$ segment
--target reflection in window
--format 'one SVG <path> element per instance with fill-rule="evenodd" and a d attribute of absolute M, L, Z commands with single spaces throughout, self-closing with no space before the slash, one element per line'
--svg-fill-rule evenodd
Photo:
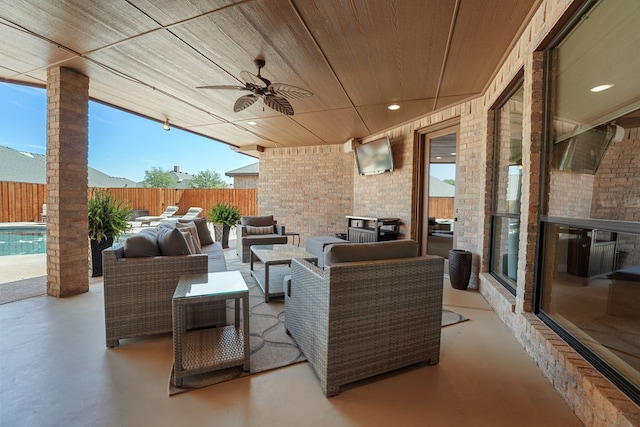
<path fill-rule="evenodd" d="M 491 257 L 490 263 L 492 275 L 497 278 L 514 294 L 517 286 L 517 271 L 520 225 L 522 170 L 522 116 L 524 88 L 521 84 L 505 101 L 496 111 L 495 132 L 496 137 L 494 157 L 494 174 Z"/>
<path fill-rule="evenodd" d="M 634 0 L 598 1 L 571 28 L 567 28 L 565 38 L 548 50 L 549 70 L 549 133 L 545 151 L 547 156 L 542 223 L 543 230 L 541 254 L 543 263 L 537 286 L 539 316 L 599 370 L 636 402 L 640 403 L 640 156 L 640 81 L 637 76 L 640 63 L 637 47 L 640 43 L 640 2 Z"/>
<path fill-rule="evenodd" d="M 560 224 L 547 224 L 544 248 L 544 274 L 541 292 L 540 309 L 550 317 L 588 349 L 617 372 L 640 387 L 640 236 L 631 234 L 581 228 Z"/>

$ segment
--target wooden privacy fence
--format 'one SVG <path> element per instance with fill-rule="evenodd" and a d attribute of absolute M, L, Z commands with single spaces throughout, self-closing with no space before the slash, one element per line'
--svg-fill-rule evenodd
<path fill-rule="evenodd" d="M 201 216 L 205 217 L 212 206 L 218 202 L 230 203 L 238 207 L 242 215 L 258 215 L 257 197 L 258 189 L 171 189 L 149 188 L 98 188 L 98 190 L 106 190 L 122 200 L 136 211 L 148 211 L 148 215 L 160 215 L 168 205 L 179 206 L 178 214 L 183 214 L 191 207 L 200 207 L 204 209 Z M 46 202 L 46 184 L 40 184 L 9 182 L 0 182 L 0 222 L 37 222 L 41 221 L 42 207 Z M 94 188 L 88 188 L 88 197 L 93 189 Z"/>
<path fill-rule="evenodd" d="M 430 197 L 429 200 L 429 204 L 428 208 L 429 214 L 427 216 L 437 218 L 454 218 L 454 198 L 450 197 Z"/>

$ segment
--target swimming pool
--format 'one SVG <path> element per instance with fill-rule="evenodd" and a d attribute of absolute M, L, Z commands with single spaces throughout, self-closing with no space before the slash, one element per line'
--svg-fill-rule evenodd
<path fill-rule="evenodd" d="M 42 224 L 38 225 L 35 224 L 31 225 L 4 225 L 0 226 L 0 256 L 17 255 L 40 254 L 46 253 L 46 225 Z M 123 242 L 133 234 L 126 233 L 119 236 L 117 242 Z"/>
<path fill-rule="evenodd" d="M 9 226 L 0 228 L 0 256 L 15 255 L 38 254 L 46 253 L 46 225 L 29 225 L 27 226 Z"/>

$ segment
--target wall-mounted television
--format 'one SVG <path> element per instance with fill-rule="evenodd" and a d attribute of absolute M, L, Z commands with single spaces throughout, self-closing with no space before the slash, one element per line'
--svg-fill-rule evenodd
<path fill-rule="evenodd" d="M 355 146 L 355 156 L 358 169 L 360 175 L 370 175 L 393 171 L 394 167 L 390 141 L 388 137 L 384 137 L 365 144 Z"/>

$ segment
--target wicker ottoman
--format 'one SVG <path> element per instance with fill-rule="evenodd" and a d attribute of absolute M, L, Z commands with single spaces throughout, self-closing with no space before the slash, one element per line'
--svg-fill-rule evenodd
<path fill-rule="evenodd" d="M 323 267 L 324 265 L 324 248 L 328 245 L 333 244 L 337 244 L 350 243 L 346 240 L 345 240 L 331 236 L 312 236 L 306 238 L 306 251 L 313 254 L 318 257 L 318 266 Z"/>

